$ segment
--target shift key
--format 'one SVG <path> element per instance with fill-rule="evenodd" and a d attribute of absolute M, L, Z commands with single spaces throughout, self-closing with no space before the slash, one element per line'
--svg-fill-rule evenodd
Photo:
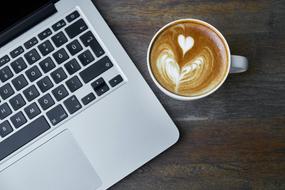
<path fill-rule="evenodd" d="M 62 106 L 63 105 L 59 105 L 57 106 L 48 112 L 47 111 L 47 116 L 52 124 L 53 125 L 55 125 L 59 123 L 68 117 L 67 113 L 66 112 Z"/>
<path fill-rule="evenodd" d="M 106 56 L 101 59 L 81 72 L 80 71 L 80 75 L 84 82 L 87 83 L 91 81 L 106 71 L 110 69 L 113 65 L 109 58 Z"/>
<path fill-rule="evenodd" d="M 44 116 L 42 116 L 37 119 L 33 121 L 32 122 L 16 132 L 0 143 L 0 161 L 2 160 L 22 147 L 38 137 L 48 130 L 50 129 L 50 127 Z"/>

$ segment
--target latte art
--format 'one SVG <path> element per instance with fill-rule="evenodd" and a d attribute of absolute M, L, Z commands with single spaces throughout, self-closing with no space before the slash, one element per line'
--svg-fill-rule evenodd
<path fill-rule="evenodd" d="M 178 43 L 181 48 L 183 51 L 183 55 L 185 55 L 185 53 L 186 53 L 193 47 L 194 43 L 194 39 L 190 36 L 186 37 L 183 35 L 179 35 L 178 38 Z"/>
<path fill-rule="evenodd" d="M 196 23 L 190 23 L 186 22 L 177 24 L 166 29 L 158 36 L 152 47 L 150 59 L 151 63 L 151 68 L 158 82 L 166 89 L 176 94 L 186 96 L 197 96 L 207 92 L 219 84 L 219 83 L 225 75 L 228 67 L 227 62 L 227 54 L 226 48 L 223 42 L 215 32 L 207 28 Z"/>
<path fill-rule="evenodd" d="M 179 89 L 183 88 L 187 88 L 188 85 L 195 84 L 199 85 L 205 80 L 213 67 L 214 66 L 213 61 L 214 59 L 213 54 L 210 49 L 207 47 L 202 50 L 200 54 L 196 56 L 193 60 L 191 60 L 182 67 L 180 67 L 175 58 L 173 50 L 167 49 L 162 50 L 157 59 L 156 65 L 159 72 L 164 81 L 170 84 L 175 86 L 174 91 L 179 94 Z M 183 48 L 183 54 L 189 50 Z"/>

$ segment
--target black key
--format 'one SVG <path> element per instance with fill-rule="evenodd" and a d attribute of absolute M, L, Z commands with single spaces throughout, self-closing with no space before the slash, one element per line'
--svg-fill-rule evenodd
<path fill-rule="evenodd" d="M 67 47 L 67 48 L 71 55 L 74 55 L 81 51 L 83 49 L 78 40 L 74 40 L 74 41 L 68 44 Z"/>
<path fill-rule="evenodd" d="M 57 63 L 60 64 L 67 60 L 68 58 L 69 60 L 69 57 L 66 51 L 65 52 L 65 48 L 64 50 L 63 48 L 59 50 L 53 54 L 53 56 Z"/>
<path fill-rule="evenodd" d="M 50 57 L 49 57 L 45 59 L 39 63 L 40 66 L 44 73 L 47 73 L 56 67 L 56 66 L 53 61 Z"/>
<path fill-rule="evenodd" d="M 13 74 L 11 70 L 8 66 L 5 67 L 0 70 L 0 79 L 2 83 L 6 82 L 8 80 L 13 77 Z"/>
<path fill-rule="evenodd" d="M 52 52 L 53 50 L 54 52 L 54 48 L 53 46 L 49 40 L 46 40 L 46 41 L 39 45 L 38 48 L 43 56 L 45 56 Z"/>
<path fill-rule="evenodd" d="M 94 79 L 112 67 L 113 67 L 113 65 L 109 58 L 106 55 L 105 57 L 98 61 L 93 64 L 81 72 L 80 71 L 80 75 L 84 82 L 87 83 Z"/>
<path fill-rule="evenodd" d="M 26 98 L 29 102 L 33 100 L 39 96 L 40 95 L 38 91 L 35 86 L 36 85 L 33 85 L 23 91 L 24 94 Z"/>
<path fill-rule="evenodd" d="M 52 34 L 52 31 L 49 29 L 47 29 L 45 30 L 38 35 L 39 39 L 42 40 L 43 40 Z"/>
<path fill-rule="evenodd" d="M 64 105 L 65 105 L 69 113 L 72 114 L 76 112 L 82 108 L 82 106 L 76 97 L 77 96 L 73 96 L 64 101 Z"/>
<path fill-rule="evenodd" d="M 12 113 L 12 111 L 8 104 L 7 103 L 3 103 L 5 104 L 0 105 L 0 119 L 3 120 L 4 119 Z"/>
<path fill-rule="evenodd" d="M 53 30 L 56 31 L 57 31 L 62 28 L 66 25 L 66 23 L 63 19 L 59 21 L 53 25 L 52 26 Z"/>
<path fill-rule="evenodd" d="M 47 111 L 47 116 L 52 124 L 55 125 L 59 123 L 68 117 L 67 113 L 66 112 L 62 106 L 60 105 L 57 106 L 48 112 Z"/>
<path fill-rule="evenodd" d="M 47 91 L 53 87 L 54 86 L 52 82 L 48 76 L 45 77 L 37 82 L 37 84 L 42 93 L 46 92 Z"/>
<path fill-rule="evenodd" d="M 11 154 L 25 145 L 42 134 L 47 131 L 50 127 L 48 123 L 44 117 L 42 116 L 35 120 L 31 123 L 27 125 L 0 143 L 0 160 L 2 160 Z"/>
<path fill-rule="evenodd" d="M 86 66 L 87 65 L 96 59 L 94 57 L 91 53 L 90 50 L 86 50 L 86 51 L 79 55 L 78 57 L 80 61 L 82 64 L 82 65 Z"/>
<path fill-rule="evenodd" d="M 97 89 L 104 85 L 106 85 L 106 84 L 105 80 L 101 77 L 100 78 L 93 82 L 92 85 L 93 89 Z"/>
<path fill-rule="evenodd" d="M 24 110 L 27 115 L 29 119 L 32 119 L 41 113 L 40 109 L 39 108 L 36 103 L 33 103 L 31 104 L 24 109 Z"/>
<path fill-rule="evenodd" d="M 60 85 L 60 86 L 56 88 L 53 90 L 52 91 L 53 94 L 57 101 L 59 101 L 63 99 L 69 95 L 69 94 L 67 90 L 64 86 L 65 85 Z"/>
<path fill-rule="evenodd" d="M 107 92 L 108 90 L 109 92 L 109 87 L 106 85 L 101 86 L 100 88 L 96 89 L 94 89 L 97 95 L 100 96 Z"/>
<path fill-rule="evenodd" d="M 64 68 L 58 68 L 58 69 L 51 73 L 51 76 L 56 84 L 60 83 L 61 82 L 67 78 L 67 76 L 64 70 L 62 69 Z"/>
<path fill-rule="evenodd" d="M 4 65 L 10 61 L 10 59 L 8 55 L 6 55 L 1 58 L 0 59 L 0 67 L 4 66 Z"/>
<path fill-rule="evenodd" d="M 99 43 L 96 39 L 94 35 L 93 35 L 91 31 L 88 31 L 88 32 L 81 36 L 80 38 L 83 43 L 85 46 L 86 47 L 90 47 L 94 53 L 97 57 L 100 57 L 105 53 L 103 49 Z"/>
<path fill-rule="evenodd" d="M 36 37 L 34 37 L 28 41 L 24 43 L 25 48 L 28 49 L 29 49 L 38 43 L 38 41 Z"/>
<path fill-rule="evenodd" d="M 16 78 L 12 80 L 12 83 L 17 91 L 18 91 L 22 89 L 28 85 L 28 83 L 23 74 L 20 75 Z"/>
<path fill-rule="evenodd" d="M 56 46 L 57 47 L 59 47 L 66 43 L 68 40 L 66 36 L 65 36 L 63 32 L 60 32 L 58 33 L 52 37 L 52 40 Z"/>
<path fill-rule="evenodd" d="M 74 23 L 66 28 L 65 30 L 68 35 L 71 39 L 88 29 L 88 27 L 84 21 L 83 19 L 80 19 Z"/>
<path fill-rule="evenodd" d="M 96 99 L 95 95 L 92 93 L 91 93 L 86 96 L 82 98 L 82 101 L 84 105 L 86 105 L 90 103 Z"/>
<path fill-rule="evenodd" d="M 81 82 L 77 76 L 75 76 L 73 77 L 66 82 L 67 87 L 68 87 L 71 92 L 74 92 L 83 86 Z"/>
<path fill-rule="evenodd" d="M 22 46 L 20 46 L 18 47 L 11 52 L 10 53 L 11 57 L 14 58 L 15 58 L 24 52 L 24 50 Z"/>
<path fill-rule="evenodd" d="M 19 94 L 9 100 L 10 103 L 14 110 L 16 111 L 23 107 L 26 103 L 21 94 Z"/>
<path fill-rule="evenodd" d="M 13 129 L 8 121 L 6 121 L 0 124 L 0 136 L 3 138 L 10 134 L 13 130 Z"/>
<path fill-rule="evenodd" d="M 64 65 L 67 71 L 70 75 L 72 75 L 81 69 L 81 67 L 77 61 L 76 59 L 72 59 L 72 60 L 68 62 Z"/>
<path fill-rule="evenodd" d="M 66 20 L 69 22 L 71 22 L 80 16 L 78 12 L 79 11 L 75 11 L 73 12 L 67 16 L 66 15 Z"/>
<path fill-rule="evenodd" d="M 92 83 L 91 85 L 95 91 L 98 96 L 100 96 L 107 92 L 108 90 L 109 92 L 109 88 L 105 81 L 104 82 L 103 78 L 99 78 L 99 79 Z"/>
<path fill-rule="evenodd" d="M 41 97 L 38 101 L 43 110 L 46 110 L 55 104 L 54 100 L 53 99 L 50 94 L 46 94 L 45 96 Z"/>
<path fill-rule="evenodd" d="M 111 86 L 112 87 L 114 87 L 121 83 L 123 81 L 123 77 L 122 79 L 121 75 L 117 75 L 117 76 L 110 80 L 109 83 Z"/>
<path fill-rule="evenodd" d="M 31 83 L 32 82 L 33 82 L 42 76 L 42 74 L 39 69 L 38 66 L 34 66 L 25 72 L 27 76 Z"/>
<path fill-rule="evenodd" d="M 36 62 L 40 59 L 40 56 L 36 49 L 32 49 L 32 50 L 24 55 L 28 63 L 31 65 Z"/>
<path fill-rule="evenodd" d="M 11 63 L 11 66 L 16 74 L 17 74 L 26 69 L 27 67 L 27 65 L 22 57 L 19 58 Z"/>
<path fill-rule="evenodd" d="M 16 128 L 18 128 L 25 124 L 27 121 L 27 120 L 22 112 L 20 112 L 16 114 L 11 117 L 10 119 L 12 123 L 15 127 Z"/>
<path fill-rule="evenodd" d="M 0 87 L 0 96 L 1 96 L 3 100 L 5 100 L 14 94 L 14 90 L 13 89 L 9 83 L 5 84 L 4 86 Z"/>

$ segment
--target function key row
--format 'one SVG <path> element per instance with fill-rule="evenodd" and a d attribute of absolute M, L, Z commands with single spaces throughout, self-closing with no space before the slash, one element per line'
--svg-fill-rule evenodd
<path fill-rule="evenodd" d="M 50 30 L 49 28 L 45 30 L 39 34 L 38 35 L 39 39 L 42 40 L 43 40 L 52 35 L 52 33 L 51 28 Z"/>
<path fill-rule="evenodd" d="M 12 58 L 15 58 L 24 52 L 24 50 L 22 46 L 20 46 L 18 47 L 12 51 L 11 50 L 10 54 Z"/>
<path fill-rule="evenodd" d="M 69 23 L 73 21 L 79 17 L 80 17 L 80 15 L 78 11 L 75 11 L 73 12 L 67 16 L 66 15 L 66 19 Z"/>
<path fill-rule="evenodd" d="M 53 25 L 52 26 L 52 27 L 54 31 L 58 31 L 59 30 L 65 26 L 66 26 L 66 22 L 62 19 Z"/>
<path fill-rule="evenodd" d="M 0 59 L 0 67 L 4 66 L 4 65 L 10 61 L 10 59 L 8 55 L 6 55 L 1 58 Z"/>
<path fill-rule="evenodd" d="M 30 49 L 31 48 L 37 44 L 38 44 L 38 41 L 36 37 L 34 37 L 28 41 L 24 43 L 24 45 L 26 49 Z"/>
<path fill-rule="evenodd" d="M 38 40 L 36 37 L 34 37 L 23 44 L 26 49 L 29 49 L 33 47 L 40 42 Z M 38 38 L 41 40 L 43 40 L 52 35 L 53 31 L 49 28 L 38 34 Z M 24 48 L 21 46 L 18 47 L 9 53 L 12 58 L 15 58 L 24 52 Z M 80 17 L 80 15 L 78 11 L 75 11 L 73 12 L 67 16 L 66 15 L 66 19 L 69 23 Z M 57 31 L 65 26 L 66 26 L 66 22 L 63 19 L 52 25 L 53 30 L 56 31 Z M 0 59 L 0 67 L 4 66 L 4 65 L 10 61 L 10 59 L 8 55 L 6 55 L 1 58 Z M 83 22 L 85 28 L 87 27 L 84 22 L 81 21 L 81 25 Z M 41 51 L 44 54 L 42 55 L 47 54 L 49 53 L 44 53 Z M 40 48 L 43 50 L 44 47 Z M 80 26 L 79 29 L 80 31 Z M 49 45 L 51 44 L 46 44 Z M 58 43 L 60 43 L 59 41 Z"/>
<path fill-rule="evenodd" d="M 66 26 L 66 22 L 62 19 L 56 23 L 53 26 L 52 24 L 52 28 L 55 32 Z M 39 39 L 42 40 L 43 40 L 52 35 L 52 30 L 48 28 L 48 29 L 45 30 L 39 34 L 38 35 Z M 80 17 L 80 15 L 78 11 L 75 11 L 73 12 L 67 16 L 66 15 L 66 19 L 69 23 L 73 21 L 79 17 Z"/>

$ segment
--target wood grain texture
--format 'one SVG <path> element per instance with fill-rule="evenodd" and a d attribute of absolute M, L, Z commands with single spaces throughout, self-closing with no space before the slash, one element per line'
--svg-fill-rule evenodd
<path fill-rule="evenodd" d="M 285 189 L 285 21 L 285 0 L 279 0 L 165 0 L 161 1 L 155 0 L 96 0 L 95 4 L 114 32 L 136 65 L 177 125 L 181 133 L 181 139 L 178 144 L 129 176 L 111 188 L 113 190 L 168 190 L 197 190 L 256 189 L 260 190 L 275 189 Z M 148 73 L 146 63 L 146 54 L 148 45 L 155 32 L 166 23 L 181 18 L 196 18 L 204 20 L 216 26 L 225 36 L 229 43 L 233 54 L 239 54 L 247 56 L 250 62 L 250 68 L 248 72 L 240 75 L 231 75 L 221 89 L 214 94 L 204 99 L 192 102 L 183 102 L 174 100 L 161 93 L 152 82 Z"/>

